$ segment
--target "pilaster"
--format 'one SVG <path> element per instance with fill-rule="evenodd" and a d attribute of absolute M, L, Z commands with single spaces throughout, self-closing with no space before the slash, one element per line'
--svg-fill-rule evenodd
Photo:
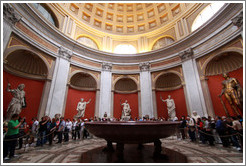
<path fill-rule="evenodd" d="M 103 62 L 102 67 L 101 75 L 101 79 L 100 84 L 101 82 L 100 89 L 100 93 L 99 110 L 99 116 L 101 119 L 106 111 L 109 118 L 110 117 L 111 117 L 112 110 L 111 103 L 111 88 L 112 78 L 112 74 L 111 69 L 112 71 L 112 65 L 111 63 Z"/>
<path fill-rule="evenodd" d="M 51 84 L 50 94 L 49 94 L 47 107 L 46 110 L 46 115 L 47 115 L 54 118 L 55 114 L 59 114 L 63 115 L 66 102 L 65 99 L 66 99 L 65 95 L 66 97 L 67 82 L 70 65 L 70 59 L 73 53 L 72 52 L 72 51 L 67 49 L 62 46 L 59 48 L 58 57 L 56 60 L 56 63 L 55 70 Z"/>
<path fill-rule="evenodd" d="M 141 99 L 141 110 L 142 116 L 149 115 L 150 118 L 154 117 L 153 108 L 152 90 L 151 82 L 150 64 L 149 62 L 139 63 L 140 71 L 140 81 Z"/>
<path fill-rule="evenodd" d="M 202 92 L 201 85 L 201 84 L 197 70 L 197 67 L 195 62 L 192 58 L 193 54 L 193 50 L 190 48 L 186 50 L 179 53 L 179 55 L 182 61 L 182 66 L 186 88 L 187 99 L 189 108 L 188 112 L 191 113 L 194 111 L 198 111 L 196 112 L 201 116 L 207 116 L 207 114 L 204 97 Z"/>

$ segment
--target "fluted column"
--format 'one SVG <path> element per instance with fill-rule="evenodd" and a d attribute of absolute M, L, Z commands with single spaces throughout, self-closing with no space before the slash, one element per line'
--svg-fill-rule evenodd
<path fill-rule="evenodd" d="M 61 46 L 59 49 L 59 53 L 58 51 L 59 56 L 56 60 L 56 64 L 54 73 L 51 85 L 50 94 L 49 94 L 47 106 L 46 111 L 46 115 L 51 116 L 49 117 L 54 117 L 55 114 L 61 114 L 62 116 L 65 106 L 66 102 L 65 99 L 67 84 L 68 75 L 70 66 L 70 59 L 73 53 L 72 52 L 72 51 L 65 48 Z"/>
<path fill-rule="evenodd" d="M 243 39 L 243 11 L 241 11 L 237 16 L 232 19 L 231 20 L 233 24 L 234 25 L 238 27 L 238 29 L 242 30 L 241 31 L 241 35 Z"/>
<path fill-rule="evenodd" d="M 150 70 L 150 64 L 149 62 L 139 63 L 140 71 L 140 81 L 141 99 L 141 110 L 142 116 L 149 115 L 150 118 L 154 117 L 153 110 L 153 101 L 152 97 L 151 74 L 149 68 Z"/>
<path fill-rule="evenodd" d="M 101 119 L 106 111 L 109 118 L 110 116 L 111 118 L 111 91 L 112 75 L 111 68 L 112 70 L 112 65 L 113 64 L 104 62 L 102 65 L 101 79 L 100 92 L 99 112 L 99 117 L 101 117 Z"/>
<path fill-rule="evenodd" d="M 13 26 L 18 22 L 20 21 L 21 17 L 8 3 L 4 3 L 3 6 L 3 17 L 4 15 L 3 24 L 3 49 L 5 49 L 7 45 L 10 38 L 11 34 L 13 30 Z"/>
<path fill-rule="evenodd" d="M 189 107 L 189 112 L 192 113 L 192 111 L 196 111 L 200 116 L 207 116 L 207 114 L 204 96 L 203 95 L 201 87 L 201 83 L 199 77 L 195 60 L 192 59 L 193 54 L 193 50 L 190 48 L 180 53 L 179 54 L 179 55 L 182 61 L 182 66 L 186 88 L 186 95 Z"/>

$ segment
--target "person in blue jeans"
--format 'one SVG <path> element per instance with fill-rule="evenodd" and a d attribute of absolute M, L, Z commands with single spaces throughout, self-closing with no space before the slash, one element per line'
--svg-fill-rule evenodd
<path fill-rule="evenodd" d="M 47 124 L 48 120 L 49 122 L 49 117 L 42 117 L 40 122 L 39 123 L 38 138 L 36 146 L 44 146 L 42 145 L 46 143 L 46 138 Z"/>

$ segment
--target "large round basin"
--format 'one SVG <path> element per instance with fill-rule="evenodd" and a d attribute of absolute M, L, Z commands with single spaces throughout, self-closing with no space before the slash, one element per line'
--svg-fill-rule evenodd
<path fill-rule="evenodd" d="M 108 121 L 104 122 L 86 122 L 85 125 L 86 128 L 89 132 L 97 137 L 103 138 L 108 141 L 127 144 L 137 144 L 153 142 L 159 139 L 168 137 L 172 135 L 176 132 L 180 122 L 164 121 L 119 121 L 109 121 L 111 122 Z"/>

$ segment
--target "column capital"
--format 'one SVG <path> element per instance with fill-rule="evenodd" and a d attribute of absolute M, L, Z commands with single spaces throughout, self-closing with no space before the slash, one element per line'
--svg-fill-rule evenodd
<path fill-rule="evenodd" d="M 150 69 L 150 62 L 144 62 L 139 64 L 140 71 L 149 71 Z"/>
<path fill-rule="evenodd" d="M 60 57 L 64 58 L 65 59 L 70 60 L 72 56 L 73 52 L 70 50 L 62 46 L 60 46 L 59 49 L 58 54 L 59 52 Z"/>
<path fill-rule="evenodd" d="M 103 62 L 102 65 L 102 70 L 105 71 L 111 71 L 112 69 L 112 63 L 107 62 Z"/>
<path fill-rule="evenodd" d="M 21 17 L 15 10 L 15 9 L 8 4 L 9 3 L 4 3 L 3 6 L 3 14 L 6 19 L 6 21 L 7 19 L 9 23 L 13 25 L 17 22 L 20 21 Z"/>
<path fill-rule="evenodd" d="M 239 28 L 241 28 L 243 25 L 243 11 L 241 11 L 237 16 L 231 19 L 231 20 L 233 24 L 234 25 L 238 27 Z"/>
<path fill-rule="evenodd" d="M 193 51 L 192 48 L 189 48 L 183 51 L 178 54 L 182 61 L 185 61 L 191 59 L 193 55 Z"/>

